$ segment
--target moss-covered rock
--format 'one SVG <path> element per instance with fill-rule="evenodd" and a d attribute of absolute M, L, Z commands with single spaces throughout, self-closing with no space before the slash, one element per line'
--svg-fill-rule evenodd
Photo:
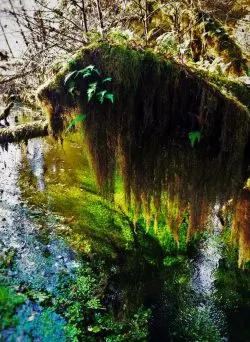
<path fill-rule="evenodd" d="M 41 104 L 48 112 L 52 134 L 58 137 L 76 113 L 87 114 L 84 124 L 85 138 L 98 185 L 106 197 L 113 199 L 115 174 L 118 167 L 121 173 L 127 204 L 134 203 L 134 221 L 136 222 L 142 211 L 149 228 L 154 220 L 155 232 L 162 214 L 167 225 L 174 230 L 174 234 L 177 239 L 184 212 L 189 211 L 189 222 L 188 237 L 204 227 L 210 212 L 216 201 L 225 202 L 238 194 L 245 181 L 248 162 L 246 158 L 250 119 L 248 106 L 247 91 L 243 85 L 228 82 L 218 77 L 203 78 L 202 74 L 146 51 L 141 51 L 124 47 L 101 44 L 82 49 L 76 55 L 57 75 L 40 89 L 38 94 Z M 107 89 L 115 98 L 114 104 L 109 101 L 99 102 L 97 97 L 89 101 L 87 93 L 94 82 L 101 86 L 105 76 L 110 76 L 112 80 Z M 70 72 L 81 71 L 88 65 L 94 65 L 97 71 L 88 78 L 77 77 L 74 82 L 75 91 L 73 97 L 65 79 L 70 78 Z M 195 134 L 200 138 L 195 141 L 189 141 Z"/>

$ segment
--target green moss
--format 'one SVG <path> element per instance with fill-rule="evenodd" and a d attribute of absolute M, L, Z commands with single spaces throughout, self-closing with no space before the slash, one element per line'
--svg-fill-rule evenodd
<path fill-rule="evenodd" d="M 213 84 L 217 86 L 220 90 L 221 91 L 236 99 L 245 106 L 246 106 L 249 112 L 250 109 L 250 92 L 249 87 L 243 83 L 239 81 L 221 76 L 218 75 L 214 73 L 209 73 L 204 71 L 198 70 L 196 70 L 197 74 L 200 74 L 202 78 L 206 78 L 207 79 Z"/>
<path fill-rule="evenodd" d="M 247 103 L 246 92 L 241 85 L 226 92 L 221 91 L 223 83 L 228 90 L 229 83 L 220 78 L 220 87 L 193 71 L 170 60 L 166 60 L 148 51 L 139 51 L 125 47 L 102 45 L 82 49 L 70 65 L 77 69 L 91 64 L 96 66 L 103 76 L 109 76 L 113 79 L 109 89 L 115 96 L 115 104 L 107 103 L 101 105 L 98 101 L 88 102 L 86 94 L 88 83 L 79 79 L 78 85 L 79 93 L 75 101 L 64 86 L 64 78 L 70 70 L 68 66 L 40 91 L 39 98 L 50 111 L 51 127 L 55 135 L 62 134 L 63 126 L 67 124 L 75 112 L 88 113 L 84 126 L 86 144 L 98 187 L 107 198 L 113 200 L 115 179 L 118 169 L 122 178 L 126 203 L 133 209 L 134 223 L 138 220 L 141 214 L 150 222 L 155 221 L 155 232 L 160 224 L 159 219 L 163 214 L 168 226 L 172 226 L 171 221 L 176 220 L 174 235 L 176 240 L 182 216 L 188 209 L 190 215 L 188 237 L 203 228 L 215 200 L 224 202 L 237 194 L 244 181 L 245 150 L 249 137 L 250 118 L 248 109 L 243 105 Z M 98 226 L 91 217 L 95 216 L 103 218 L 105 228 L 110 226 L 108 216 L 104 213 L 99 205 L 91 205 L 88 216 L 85 211 L 81 217 L 88 217 L 92 224 Z M 192 148 L 188 139 L 189 133 L 198 130 L 203 138 Z M 73 202 L 79 195 L 76 188 L 66 195 Z M 63 207 L 64 199 L 56 201 Z M 88 202 L 92 204 L 92 199 L 88 197 Z"/>
<path fill-rule="evenodd" d="M 83 149 L 82 138 L 81 134 L 70 134 L 65 139 L 63 145 L 54 143 L 47 145 L 47 151 L 45 154 L 45 179 L 46 187 L 45 191 L 37 191 L 37 181 L 29 167 L 27 161 L 24 156 L 23 163 L 23 169 L 19 183 L 23 192 L 24 197 L 28 200 L 29 204 L 38 207 L 42 205 L 44 210 L 49 210 L 53 213 L 65 218 L 63 220 L 68 227 L 68 229 L 62 231 L 58 230 L 58 233 L 64 235 L 68 241 L 75 249 L 88 255 L 97 253 L 105 258 L 113 258 L 123 250 L 131 251 L 134 247 L 133 226 L 126 214 L 120 209 L 114 207 L 100 196 L 96 187 L 94 174 L 90 170 L 86 154 Z"/>
<path fill-rule="evenodd" d="M 16 254 L 16 250 L 13 248 L 4 248 L 4 249 L 0 254 L 0 267 L 5 267 L 3 268 L 9 267 L 13 264 L 15 255 Z"/>
<path fill-rule="evenodd" d="M 231 233 L 228 228 L 223 234 L 223 240 L 222 257 L 218 269 L 215 274 L 215 285 L 216 289 L 215 298 L 216 302 L 226 311 L 229 312 L 235 308 L 246 307 L 246 308 L 250 306 L 250 271 L 247 267 L 243 270 L 238 268 L 238 248 L 232 243 L 231 238 Z"/>
<path fill-rule="evenodd" d="M 15 315 L 15 311 L 17 307 L 25 302 L 26 298 L 26 296 L 19 294 L 17 294 L 15 290 L 12 288 L 8 286 L 1 284 L 0 285 L 0 331 L 1 331 L 7 328 L 7 327 L 15 325 L 18 321 L 17 317 Z"/>

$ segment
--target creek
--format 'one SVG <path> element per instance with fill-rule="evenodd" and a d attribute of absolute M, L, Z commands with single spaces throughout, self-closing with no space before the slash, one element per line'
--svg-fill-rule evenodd
<path fill-rule="evenodd" d="M 119 232 L 125 235 L 120 237 L 116 229 L 117 222 L 113 218 L 112 234 L 107 236 L 98 230 L 104 224 L 98 222 L 99 215 L 93 212 L 88 219 L 98 228 L 92 232 L 86 228 L 81 242 L 81 232 L 75 228 L 73 241 L 64 238 L 73 230 L 66 225 L 75 219 L 78 208 L 82 210 L 80 201 L 92 200 L 96 195 L 95 190 L 87 175 L 89 171 L 86 160 L 81 164 L 81 151 L 75 140 L 71 138 L 61 147 L 47 139 L 38 138 L 19 145 L 11 144 L 0 149 L 0 256 L 9 260 L 1 270 L 1 281 L 10 284 L 16 292 L 28 294 L 26 301 L 16 309 L 17 324 L 9 327 L 0 332 L 0 341 L 55 341 L 59 338 L 63 341 L 67 340 L 64 333 L 66 322 L 65 317 L 50 307 L 60 291 L 61 277 L 74 279 L 77 270 L 81 264 L 79 253 L 92 252 L 104 259 L 109 254 L 114 254 L 113 259 L 108 262 L 110 269 L 105 301 L 112 309 L 115 315 L 121 319 L 127 315 L 129 311 L 143 304 L 152 310 L 152 317 L 150 323 L 150 341 L 184 341 L 189 329 L 195 329 L 190 341 L 205 341 L 203 336 L 207 336 L 207 341 L 228 341 L 226 315 L 213 300 L 215 275 L 221 258 L 222 243 L 220 239 L 221 227 L 216 215 L 216 207 L 210 223 L 213 233 L 207 235 L 194 255 L 175 266 L 163 267 L 160 262 L 150 265 L 144 252 L 134 252 L 130 246 L 133 239 L 133 233 L 123 230 Z M 162 251 L 154 238 L 146 243 L 151 243 L 152 255 L 157 252 L 162 258 Z M 81 218 L 84 222 L 87 212 L 81 211 Z M 65 191 L 65 197 L 59 198 L 60 191 Z M 200 337 L 195 337 L 196 331 L 202 331 Z M 16 115 L 24 117 L 21 109 Z M 79 182 L 79 173 L 81 173 L 81 182 Z M 76 152 L 69 153 L 69 148 Z M 45 303 L 49 299 L 50 306 Z M 14 119 L 9 120 L 14 125 Z"/>

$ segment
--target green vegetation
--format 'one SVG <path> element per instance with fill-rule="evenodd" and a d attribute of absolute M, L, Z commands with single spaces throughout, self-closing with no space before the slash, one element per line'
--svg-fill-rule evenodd
<path fill-rule="evenodd" d="M 210 312 L 209 308 L 203 307 L 190 307 L 186 309 L 184 307 L 179 318 L 175 321 L 176 325 L 175 328 L 176 332 L 173 333 L 173 341 L 185 341 L 208 342 L 219 342 L 223 339 L 221 339 L 220 331 L 216 325 L 218 325 L 218 321 L 213 322 L 211 319 L 212 312 Z"/>
<path fill-rule="evenodd" d="M 156 311 L 151 313 L 144 304 L 149 300 L 144 293 L 163 293 L 168 309 L 165 321 L 169 322 L 169 333 L 173 341 L 188 340 L 220 341 L 221 331 L 212 319 L 214 310 L 197 308 L 199 301 L 191 287 L 192 269 L 190 258 L 194 258 L 199 247 L 202 237 L 198 235 L 196 239 L 186 242 L 189 218 L 188 211 L 181 219 L 178 244 L 173 232 L 167 231 L 164 215 L 160 217 L 157 233 L 154 232 L 154 222 L 150 221 L 147 236 L 145 218 L 141 215 L 136 225 L 136 235 L 132 224 L 133 212 L 125 215 L 125 207 L 122 197 L 122 181 L 118 175 L 116 181 L 116 206 L 111 205 L 98 194 L 93 173 L 89 169 L 88 161 L 84 149 L 81 133 L 68 133 L 63 145 L 50 144 L 44 156 L 46 171 L 46 192 L 37 192 L 37 182 L 24 159 L 22 175 L 20 181 L 23 194 L 30 204 L 39 207 L 42 200 L 46 213 L 48 209 L 55 214 L 54 223 L 61 222 L 62 215 L 65 229 L 55 228 L 82 256 L 81 267 L 76 273 L 74 279 L 68 279 L 62 274 L 61 286 L 52 307 L 50 298 L 44 301 L 45 307 L 65 318 L 64 330 L 68 338 L 74 341 L 82 340 L 91 341 L 99 340 L 110 341 L 148 341 L 149 321 L 162 319 Z M 124 260 L 119 271 L 112 271 L 112 265 L 120 259 Z M 114 286 L 123 299 L 111 299 L 114 294 L 111 290 Z M 38 215 L 34 218 L 41 222 L 45 219 Z M 232 296 L 229 304 L 234 306 L 235 300 Z M 135 269 L 135 259 L 141 267 Z M 30 323 L 27 327 L 27 331 L 34 325 Z M 46 222 L 54 218 L 46 216 Z M 34 293 L 30 298 L 36 299 Z M 156 282 L 159 286 L 154 289 Z"/>
<path fill-rule="evenodd" d="M 36 179 L 30 170 L 26 160 L 23 164 L 23 171 L 20 181 L 20 185 L 23 191 L 24 196 L 28 199 L 30 204 L 39 207 L 42 202 L 44 206 L 44 211 L 48 208 L 59 215 L 59 223 L 62 216 L 67 229 L 58 232 L 59 235 L 63 235 L 72 247 L 84 254 L 89 255 L 97 253 L 105 258 L 114 258 L 124 250 L 129 251 L 133 249 L 135 245 L 133 233 L 133 226 L 127 215 L 119 208 L 115 209 L 99 195 L 96 188 L 94 176 L 90 170 L 86 154 L 84 151 L 81 134 L 69 133 L 62 146 L 53 142 L 45 157 L 46 167 L 46 192 L 37 192 L 37 183 Z"/>
<path fill-rule="evenodd" d="M 244 270 L 238 268 L 238 249 L 232 242 L 230 229 L 228 228 L 223 234 L 223 253 L 217 270 L 215 274 L 215 289 L 214 298 L 216 305 L 224 311 L 227 317 L 229 334 L 229 339 L 232 340 L 246 341 L 250 339 L 250 334 L 247 323 L 250 312 L 249 308 L 250 306 L 250 270 L 248 265 L 246 265 Z M 238 335 L 240 330 L 240 336 Z"/>
<path fill-rule="evenodd" d="M 40 202 L 44 204 L 44 211 L 51 210 L 56 217 L 44 217 L 40 215 L 34 217 L 43 227 L 41 233 L 41 241 L 48 244 L 46 237 L 45 222 L 51 221 L 58 233 L 82 256 L 81 267 L 73 279 L 68 279 L 62 275 L 62 282 L 56 298 L 55 308 L 56 312 L 64 317 L 67 322 L 65 330 L 71 340 L 93 340 L 101 338 L 111 341 L 147 341 L 150 311 L 143 305 L 147 300 L 144 295 L 151 291 L 151 286 L 155 282 L 160 286 L 162 280 L 157 280 L 163 264 L 165 263 L 166 279 L 170 280 L 169 273 L 176 274 L 175 290 L 182 291 L 189 281 L 190 273 L 184 269 L 188 266 L 188 257 L 194 254 L 196 247 L 186 243 L 188 216 L 186 215 L 180 229 L 180 237 L 178 245 L 172 233 L 166 231 L 164 219 L 155 236 L 153 222 L 145 236 L 145 221 L 142 216 L 137 225 L 135 235 L 132 221 L 133 215 L 129 216 L 121 209 L 124 205 L 122 198 L 122 184 L 119 176 L 116 183 L 116 199 L 117 207 L 112 206 L 98 195 L 93 174 L 89 170 L 88 162 L 83 152 L 81 134 L 69 133 L 63 144 L 63 148 L 58 144 L 53 143 L 44 155 L 46 168 L 46 192 L 37 192 L 37 181 L 29 170 L 29 166 L 24 161 L 20 184 L 24 196 L 30 204 L 36 207 L 41 207 Z M 109 301 L 113 294 L 109 292 L 109 286 L 114 283 L 119 293 L 123 294 L 121 302 L 117 299 Z M 46 298 L 46 294 L 28 294 L 32 300 L 44 298 L 44 305 L 51 306 L 51 298 Z M 113 273 L 112 266 L 122 257 L 122 269 Z M 57 228 L 57 223 L 63 215 L 66 229 Z M 138 260 L 137 270 L 135 270 L 134 260 Z M 174 308 L 176 304 L 172 303 L 170 307 Z"/>
<path fill-rule="evenodd" d="M 26 301 L 27 297 L 21 294 L 16 293 L 14 289 L 9 286 L 2 284 L 0 286 L 0 331 L 7 328 L 8 326 L 16 324 L 18 321 L 17 317 L 15 315 L 15 309 Z"/>
<path fill-rule="evenodd" d="M 66 333 L 71 341 L 94 341 L 98 340 L 109 341 L 146 341 L 148 336 L 148 323 L 150 316 L 150 310 L 139 308 L 135 314 L 128 314 L 121 318 L 125 313 L 119 312 L 120 319 L 115 317 L 111 310 L 112 302 L 108 303 L 108 307 L 102 303 L 108 284 L 107 274 L 104 272 L 102 264 L 95 262 L 95 266 L 91 263 L 84 263 L 81 269 L 79 270 L 75 281 L 65 284 L 60 296 L 57 300 L 56 306 L 60 309 L 67 320 Z"/>
<path fill-rule="evenodd" d="M 86 86 L 86 91 L 88 102 L 89 102 L 95 98 L 103 105 L 105 99 L 107 99 L 114 103 L 114 95 L 106 90 L 108 89 L 103 89 L 106 83 L 111 82 L 112 78 L 111 77 L 107 77 L 98 80 L 98 75 L 100 79 L 101 73 L 92 65 L 90 65 L 80 70 L 72 71 L 66 75 L 64 83 L 69 92 L 72 96 L 76 103 L 80 103 L 81 99 L 77 97 L 83 93 L 77 88 L 79 84 L 79 80 L 80 78 L 84 79 L 88 79 L 88 83 Z M 86 119 L 87 114 L 78 114 L 70 123 L 67 129 L 67 131 L 76 125 L 77 123 L 82 122 Z"/>
<path fill-rule="evenodd" d="M 18 314 L 19 324 L 15 326 L 11 333 L 11 339 L 15 340 L 21 337 L 20 336 L 24 339 L 30 340 L 41 339 L 46 342 L 55 342 L 59 340 L 63 342 L 66 342 L 66 338 L 64 332 L 65 321 L 55 312 L 54 308 L 46 308 L 41 312 L 34 312 L 31 306 L 23 306 Z"/>
<path fill-rule="evenodd" d="M 177 256 L 168 257 L 164 259 L 165 270 L 164 293 L 167 303 L 168 312 L 165 319 L 169 322 L 169 327 L 170 337 L 172 341 L 207 341 L 216 342 L 221 340 L 223 333 L 223 322 L 220 322 L 218 316 L 214 321 L 213 308 L 209 306 L 204 297 L 199 298 L 199 295 L 194 291 L 192 283 L 192 266 L 188 257 L 183 255 L 177 255 Z"/>
<path fill-rule="evenodd" d="M 105 89 L 103 89 L 106 82 L 111 82 L 112 78 L 110 77 L 106 77 L 103 79 L 98 80 L 100 81 L 93 82 L 93 76 L 97 77 L 101 76 L 99 71 L 92 64 L 80 70 L 73 71 L 66 75 L 64 82 L 65 86 L 68 88 L 68 92 L 74 97 L 82 93 L 82 89 L 77 89 L 80 79 L 88 79 L 87 92 L 86 90 L 88 102 L 92 101 L 95 94 L 95 96 L 102 105 L 105 99 L 109 99 L 113 104 L 114 100 L 114 95 L 110 93 Z"/>
<path fill-rule="evenodd" d="M 199 131 L 191 131 L 193 132 L 189 132 L 188 136 L 192 147 L 194 147 L 195 143 L 198 142 L 199 144 L 201 137 L 201 132 Z"/>
<path fill-rule="evenodd" d="M 243 75 L 247 70 L 246 59 L 244 59 L 241 48 L 237 44 L 235 40 L 231 36 L 227 29 L 217 20 L 208 16 L 205 16 L 205 20 L 202 21 L 192 29 L 192 33 L 194 39 L 191 43 L 191 47 L 193 55 L 193 60 L 200 66 L 207 70 L 213 71 L 220 75 L 226 74 L 237 75 Z M 213 61 L 213 63 L 209 64 L 208 60 Z M 204 61 L 208 63 L 202 64 Z"/>

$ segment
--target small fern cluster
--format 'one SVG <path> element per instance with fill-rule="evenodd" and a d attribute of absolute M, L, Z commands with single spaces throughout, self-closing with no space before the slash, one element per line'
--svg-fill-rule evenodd
<path fill-rule="evenodd" d="M 89 78 L 94 75 L 101 77 L 101 75 L 98 69 L 96 69 L 94 65 L 89 65 L 84 68 L 79 70 L 75 70 L 71 72 L 66 75 L 64 80 L 64 84 L 70 94 L 75 98 L 81 94 L 81 90 L 77 88 L 79 79 L 85 79 Z M 95 97 L 102 105 L 105 99 L 107 99 L 114 103 L 114 95 L 104 88 L 107 83 L 112 81 L 112 77 L 107 77 L 95 82 L 89 82 L 87 87 L 87 91 L 86 91 L 88 102 L 92 101 Z M 68 129 L 72 128 L 74 126 L 79 122 L 83 121 L 87 118 L 85 114 L 79 113 L 70 123 Z"/>

